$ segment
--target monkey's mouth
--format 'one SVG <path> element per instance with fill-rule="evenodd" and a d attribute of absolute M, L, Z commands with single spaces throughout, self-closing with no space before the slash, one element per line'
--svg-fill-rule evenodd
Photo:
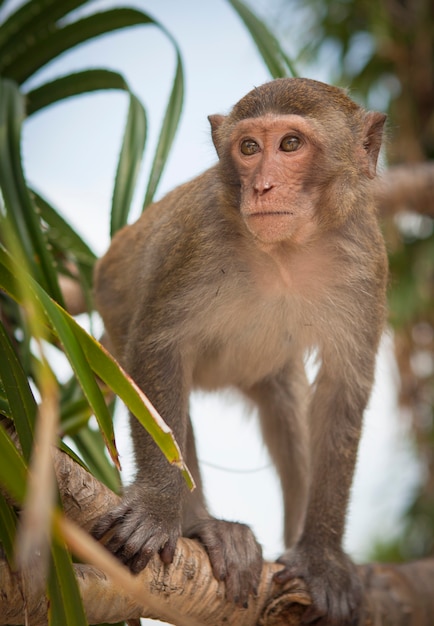
<path fill-rule="evenodd" d="M 278 216 L 294 216 L 294 211 L 261 211 L 259 212 L 249 213 L 248 212 L 247 217 L 264 217 L 271 216 L 269 217 Z"/>
<path fill-rule="evenodd" d="M 280 242 L 286 239 L 291 239 L 297 231 L 299 225 L 299 221 L 297 217 L 297 211 L 293 210 L 283 210 L 259 211 L 247 212 L 244 216 L 248 230 L 259 240 L 267 244 Z"/>

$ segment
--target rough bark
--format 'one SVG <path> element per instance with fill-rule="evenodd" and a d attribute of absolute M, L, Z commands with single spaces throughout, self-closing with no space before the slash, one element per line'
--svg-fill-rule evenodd
<path fill-rule="evenodd" d="M 171 566 L 164 566 L 157 557 L 137 578 L 143 592 L 143 601 L 136 602 L 100 571 L 88 565 L 76 565 L 75 569 L 89 624 L 109 623 L 146 617 L 163 619 L 179 626 L 298 626 L 305 606 L 311 601 L 302 581 L 295 580 L 282 589 L 272 582 L 272 574 L 279 566 L 269 563 L 265 564 L 258 597 L 250 602 L 248 609 L 236 609 L 224 600 L 224 584 L 215 580 L 211 574 L 206 553 L 198 543 L 183 538 L 179 543 L 174 562 Z M 360 626 L 431 626 L 434 622 L 434 597 L 432 593 L 434 582 L 434 559 L 393 566 L 376 564 L 359 567 L 365 590 L 365 613 Z M 46 603 L 39 593 L 34 594 L 29 584 L 24 598 L 19 578 L 11 573 L 5 562 L 0 564 L 1 591 L 0 596 L 0 625 L 23 624 L 25 608 L 32 626 L 46 625 Z"/>
<path fill-rule="evenodd" d="M 293 580 L 285 588 L 273 583 L 273 573 L 280 567 L 273 563 L 265 563 L 257 598 L 252 598 L 247 609 L 236 609 L 224 599 L 224 584 L 213 577 L 206 553 L 200 544 L 192 540 L 180 539 L 174 562 L 169 566 L 164 565 L 157 556 L 135 580 L 140 589 L 140 601 L 131 597 L 105 574 L 90 565 L 76 565 L 75 569 L 89 623 L 109 623 L 146 617 L 158 618 L 180 626 L 284 626 L 298 625 L 304 608 L 311 600 L 301 580 Z M 359 567 L 365 591 L 364 614 L 360 626 L 429 626 L 434 624 L 434 558 L 402 565 L 371 564 Z M 54 462 L 62 497 L 64 509 L 69 518 L 89 531 L 98 515 L 114 506 L 119 498 L 64 453 L 56 450 L 54 454 Z M 46 602 L 38 589 L 32 588 L 32 577 L 26 577 L 24 593 L 22 577 L 11 572 L 6 562 L 0 560 L 0 625 L 23 624 L 26 613 L 32 626 L 46 625 Z"/>

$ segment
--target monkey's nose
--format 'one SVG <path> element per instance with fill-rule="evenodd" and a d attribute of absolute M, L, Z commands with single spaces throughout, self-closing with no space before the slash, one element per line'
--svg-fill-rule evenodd
<path fill-rule="evenodd" d="M 261 196 L 264 195 L 273 188 L 273 184 L 268 181 L 256 181 L 253 186 L 254 190 L 257 194 Z"/>

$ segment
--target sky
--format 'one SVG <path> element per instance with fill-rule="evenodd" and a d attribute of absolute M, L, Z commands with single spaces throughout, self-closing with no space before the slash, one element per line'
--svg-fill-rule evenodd
<path fill-rule="evenodd" d="M 254 86 L 269 80 L 269 75 L 241 21 L 225 0 L 159 0 L 137 0 L 127 3 L 150 13 L 170 31 L 180 45 L 186 76 L 185 101 L 181 124 L 157 196 L 161 196 L 175 186 L 193 177 L 215 162 L 216 157 L 210 136 L 207 114 L 227 112 L 234 103 Z M 23 137 L 23 155 L 27 179 L 62 211 L 98 254 L 102 254 L 109 244 L 109 214 L 113 180 L 127 109 L 127 96 L 113 92 L 75 98 L 39 113 L 26 122 Z M 264 548 L 265 557 L 275 559 L 282 550 L 282 509 L 276 477 L 260 439 L 255 418 L 233 393 L 222 395 L 195 394 L 192 403 L 192 411 L 207 496 L 213 513 L 219 517 L 246 522 L 252 526 Z M 386 334 L 380 353 L 377 370 L 377 383 L 367 414 L 350 509 L 345 546 L 356 559 L 363 560 L 374 539 L 394 535 L 401 513 L 417 479 L 418 469 L 412 457 L 408 426 L 402 415 L 399 419 L 396 398 L 397 373 L 392 354 L 392 338 Z M 174 50 L 166 36 L 154 26 L 133 28 L 98 39 L 59 59 L 36 76 L 33 86 L 71 71 L 93 67 L 104 67 L 120 71 L 147 109 L 149 128 L 145 162 L 132 215 L 138 217 L 149 167 L 175 68 Z M 116 423 L 126 480 L 131 479 L 133 465 L 129 450 L 126 415 L 121 410 Z M 327 81 L 331 58 L 308 70 L 308 76 Z M 95 8 L 105 8 L 124 3 L 103 1 L 92 3 Z M 293 39 L 288 31 L 287 42 Z"/>

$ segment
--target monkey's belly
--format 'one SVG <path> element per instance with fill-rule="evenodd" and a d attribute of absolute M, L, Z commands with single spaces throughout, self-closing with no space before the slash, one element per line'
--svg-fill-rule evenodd
<path fill-rule="evenodd" d="M 232 292 L 226 298 L 222 288 L 221 299 L 208 300 L 214 306 L 208 306 L 201 317 L 196 317 L 196 341 L 190 342 L 196 346 L 193 373 L 193 386 L 209 390 L 232 386 L 247 389 L 265 378 L 278 372 L 296 356 L 303 352 L 307 344 L 306 333 L 300 321 L 299 309 L 296 299 L 280 295 L 261 300 L 255 290 Z"/>
<path fill-rule="evenodd" d="M 290 335 L 279 342 L 259 340 L 258 336 L 250 342 L 246 343 L 236 338 L 226 342 L 224 346 L 215 346 L 206 350 L 200 355 L 193 373 L 193 386 L 208 390 L 213 390 L 230 386 L 235 386 L 247 389 L 259 381 L 280 370 L 290 359 L 294 346 Z"/>

